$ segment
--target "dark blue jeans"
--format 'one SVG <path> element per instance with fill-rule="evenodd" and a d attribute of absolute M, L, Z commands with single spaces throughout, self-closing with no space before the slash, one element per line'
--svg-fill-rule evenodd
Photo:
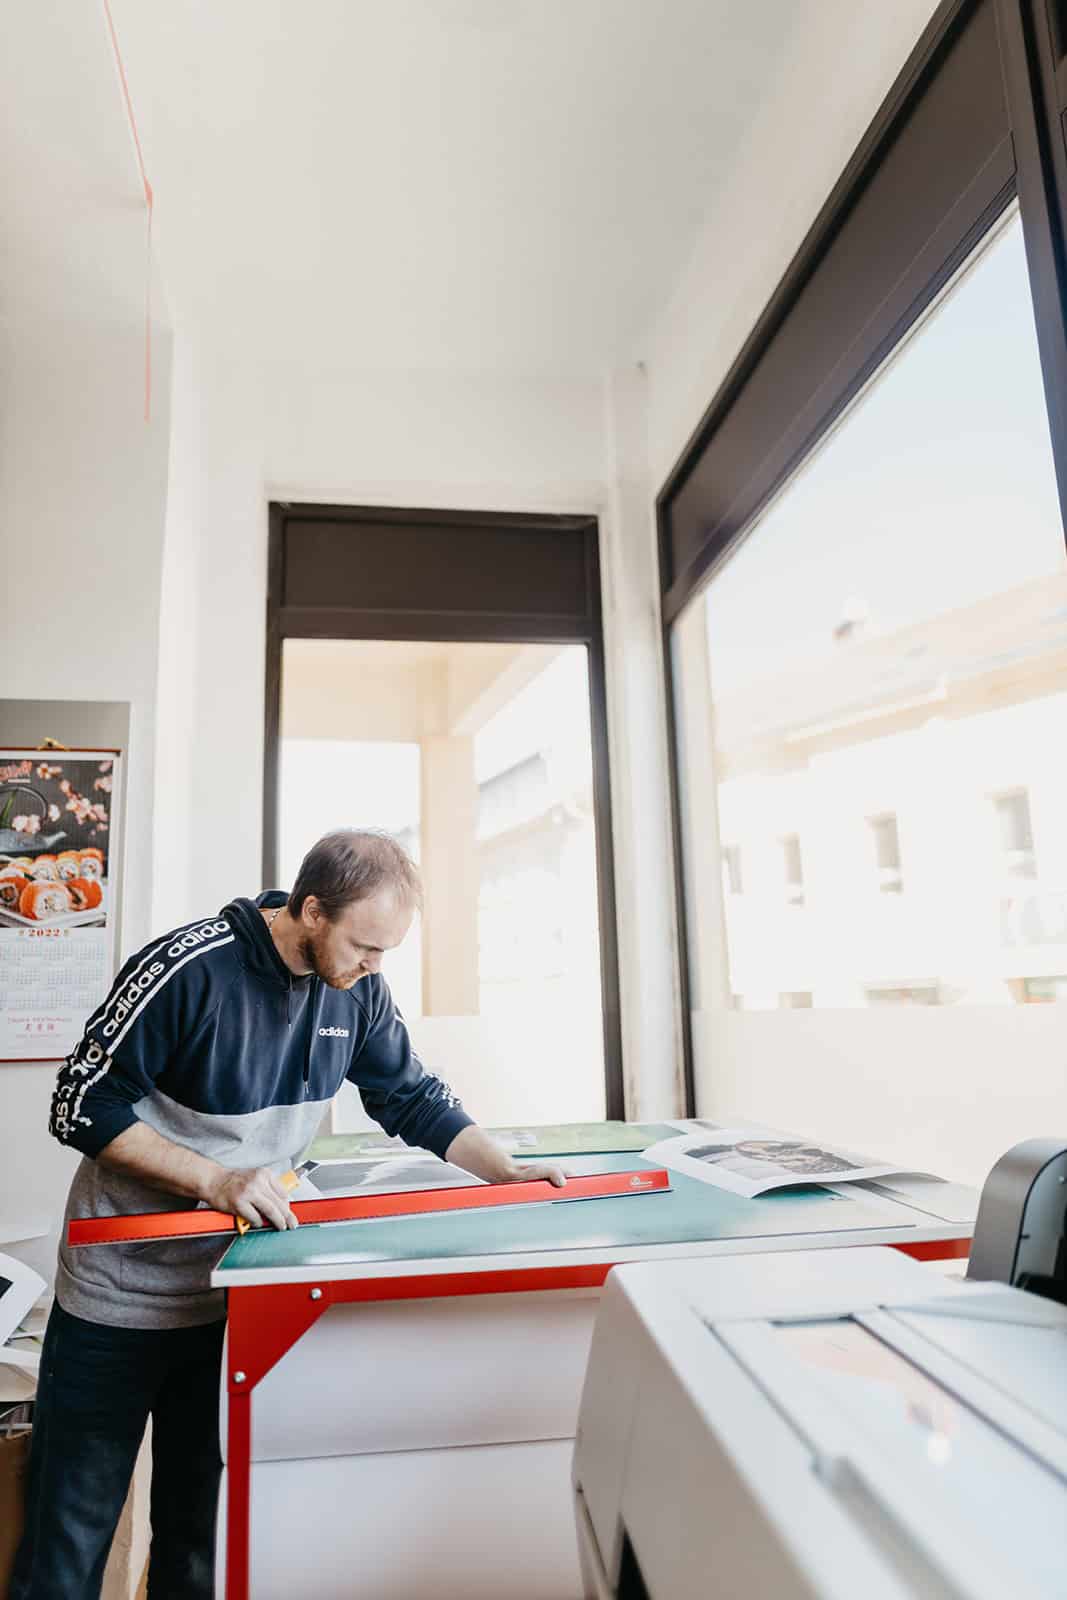
<path fill-rule="evenodd" d="M 126 1496 L 148 1416 L 152 1416 L 151 1546 L 148 1587 L 150 1600 L 210 1600 L 214 1593 L 215 1520 L 220 1470 L 218 1431 L 219 1376 L 224 1323 L 169 1330 L 126 1329 L 92 1323 L 65 1313 L 57 1303 L 52 1310 L 43 1347 L 27 1484 L 26 1526 L 13 1571 L 9 1600 L 97 1600 L 112 1538 Z"/>

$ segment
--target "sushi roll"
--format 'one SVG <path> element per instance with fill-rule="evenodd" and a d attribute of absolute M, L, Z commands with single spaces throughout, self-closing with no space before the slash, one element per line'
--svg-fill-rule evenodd
<path fill-rule="evenodd" d="M 45 881 L 56 882 L 59 877 L 56 858 L 53 854 L 40 854 L 33 863 L 33 873 L 35 880 L 39 882 Z"/>
<path fill-rule="evenodd" d="M 74 878 L 65 885 L 75 911 L 83 911 L 93 909 L 100 905 L 102 898 L 102 888 L 98 881 L 81 878 Z"/>
<path fill-rule="evenodd" d="M 66 885 L 55 881 L 44 880 L 28 883 L 21 893 L 19 903 L 19 910 L 22 916 L 35 920 L 46 921 L 52 917 L 70 912 L 72 908 L 71 897 Z"/>
<path fill-rule="evenodd" d="M 18 912 L 22 891 L 29 886 L 29 881 L 24 876 L 5 868 L 0 874 L 0 908 L 10 911 Z"/>
<path fill-rule="evenodd" d="M 70 850 L 62 852 L 56 857 L 56 868 L 59 881 L 68 882 L 81 876 L 81 856 L 79 851 Z"/>
<path fill-rule="evenodd" d="M 77 875 L 86 880 L 94 881 L 102 879 L 104 875 L 104 856 L 102 851 L 95 847 L 89 847 L 78 852 L 80 871 Z"/>

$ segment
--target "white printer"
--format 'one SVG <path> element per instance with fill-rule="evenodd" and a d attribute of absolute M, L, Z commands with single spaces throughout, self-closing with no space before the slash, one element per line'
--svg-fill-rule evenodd
<path fill-rule="evenodd" d="M 604 1289 L 582 1399 L 573 1468 L 576 1515 L 586 1600 L 953 1600 L 1060 1600 L 1067 1595 L 1067 1307 L 1007 1285 L 950 1279 L 890 1249 L 850 1249 L 627 1265 L 613 1270 Z"/>

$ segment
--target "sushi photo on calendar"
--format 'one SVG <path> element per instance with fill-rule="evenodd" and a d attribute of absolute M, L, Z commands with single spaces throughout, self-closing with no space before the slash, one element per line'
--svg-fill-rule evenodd
<path fill-rule="evenodd" d="M 108 910 L 109 853 L 115 756 L 50 750 L 42 752 L 0 751 L 0 927 L 17 928 L 105 927 Z"/>

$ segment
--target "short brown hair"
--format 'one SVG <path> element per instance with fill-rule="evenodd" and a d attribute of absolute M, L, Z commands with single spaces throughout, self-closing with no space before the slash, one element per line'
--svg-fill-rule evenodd
<path fill-rule="evenodd" d="M 387 833 L 371 830 L 340 829 L 327 834 L 316 842 L 304 857 L 288 900 L 288 911 L 294 917 L 299 917 L 306 899 L 314 895 L 329 921 L 335 921 L 347 905 L 368 898 L 385 889 L 391 889 L 401 901 L 418 909 L 422 907 L 422 887 L 417 867 L 399 843 Z"/>

